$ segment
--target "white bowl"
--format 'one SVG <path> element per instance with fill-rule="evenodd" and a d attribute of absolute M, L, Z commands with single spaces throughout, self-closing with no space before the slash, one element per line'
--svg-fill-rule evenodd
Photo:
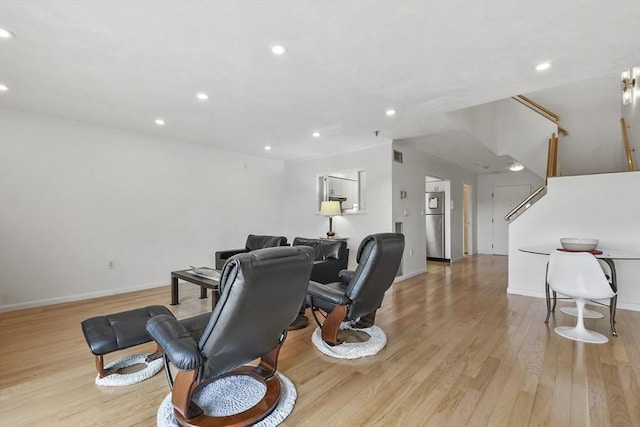
<path fill-rule="evenodd" d="M 597 246 L 599 242 L 598 239 L 578 238 L 561 238 L 560 241 L 563 248 L 568 250 L 579 251 L 587 251 L 594 250 Z"/>

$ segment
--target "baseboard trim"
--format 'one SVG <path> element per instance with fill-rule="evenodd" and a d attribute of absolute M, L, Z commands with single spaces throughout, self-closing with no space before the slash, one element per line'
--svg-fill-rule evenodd
<path fill-rule="evenodd" d="M 452 262 L 451 259 L 445 258 L 431 257 L 427 257 L 427 260 L 432 261 L 443 262 L 450 263 Z"/>
<path fill-rule="evenodd" d="M 539 292 L 533 291 L 526 289 L 521 289 L 508 287 L 507 289 L 507 293 L 510 294 L 526 296 L 538 298 L 546 298 L 546 296 L 544 292 Z"/>
<path fill-rule="evenodd" d="M 45 306 L 64 303 L 90 299 L 102 297 L 143 290 L 164 286 L 168 286 L 166 282 L 156 282 L 143 285 L 126 288 L 119 288 L 73 295 L 52 298 L 13 304 L 4 305 L 0 306 L 0 313 L 20 310 Z"/>
<path fill-rule="evenodd" d="M 427 272 L 427 268 L 423 268 L 415 271 L 398 276 L 394 279 L 393 284 L 403 281 L 410 278 Z"/>

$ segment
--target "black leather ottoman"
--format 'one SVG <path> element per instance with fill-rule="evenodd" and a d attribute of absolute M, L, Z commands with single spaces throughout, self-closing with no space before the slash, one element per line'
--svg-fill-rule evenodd
<path fill-rule="evenodd" d="M 81 322 L 82 330 L 87 343 L 91 351 L 96 357 L 96 366 L 100 379 L 108 375 L 104 368 L 103 355 L 152 341 L 146 330 L 146 323 L 153 316 L 164 314 L 175 317 L 166 307 L 155 305 L 123 312 L 90 318 Z M 147 357 L 147 362 L 162 357 L 162 351 L 159 345 L 155 352 Z"/>

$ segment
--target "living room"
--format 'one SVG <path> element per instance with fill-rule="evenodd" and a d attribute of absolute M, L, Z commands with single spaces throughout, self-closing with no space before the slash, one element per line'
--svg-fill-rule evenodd
<path fill-rule="evenodd" d="M 472 186 L 474 235 L 471 254 L 479 254 L 478 236 L 488 230 L 477 217 L 478 204 L 487 203 L 479 190 L 479 175 L 419 150 L 397 144 L 403 138 L 420 135 L 438 114 L 596 76 L 618 74 L 622 68 L 637 65 L 637 53 L 627 46 L 636 33 L 628 23 L 640 17 L 636 2 L 622 2 L 630 16 L 596 2 L 560 5 L 551 20 L 594 32 L 604 23 L 622 33 L 597 43 L 599 59 L 583 59 L 596 50 L 575 33 L 556 38 L 557 74 L 544 77 L 533 74 L 533 66 L 550 42 L 532 43 L 536 55 L 506 74 L 499 64 L 511 61 L 495 51 L 524 55 L 522 45 L 505 43 L 510 33 L 538 33 L 541 27 L 518 24 L 523 14 L 507 3 L 491 6 L 438 3 L 431 13 L 427 4 L 418 5 L 420 18 L 413 18 L 410 3 L 396 9 L 389 3 L 366 13 L 358 2 L 350 2 L 344 11 L 315 3 L 311 6 L 283 4 L 274 12 L 264 5 L 223 3 L 220 9 L 202 4 L 192 11 L 161 2 L 158 21 L 148 18 L 155 35 L 175 19 L 186 27 L 195 19 L 193 41 L 203 52 L 199 34 L 215 14 L 220 33 L 206 33 L 209 40 L 234 41 L 234 49 L 248 40 L 235 38 L 233 15 L 247 16 L 244 28 L 267 28 L 265 36 L 275 33 L 250 7 L 254 6 L 278 23 L 278 12 L 298 16 L 298 24 L 276 35 L 298 37 L 304 27 L 324 22 L 317 30 L 331 47 L 344 43 L 351 48 L 332 56 L 289 64 L 291 74 L 268 74 L 267 80 L 251 81 L 258 59 L 247 60 L 241 53 L 234 61 L 219 59 L 203 72 L 196 65 L 199 51 L 163 36 L 164 48 L 149 49 L 155 42 L 151 38 L 137 47 L 135 35 L 147 39 L 126 22 L 128 12 L 143 21 L 147 9 L 130 4 L 120 10 L 101 2 L 94 11 L 77 3 L 49 6 L 36 2 L 5 2 L 0 5 L 0 27 L 9 26 L 15 34 L 14 40 L 0 40 L 0 82 L 9 88 L 0 94 L 0 309 L 5 314 L 71 303 L 52 317 L 70 315 L 75 333 L 63 336 L 78 370 L 69 372 L 75 388 L 94 395 L 92 403 L 98 406 L 103 392 L 110 404 L 90 412 L 85 424 L 135 425 L 134 409 L 127 413 L 131 421 L 113 422 L 112 413 L 127 397 L 127 391 L 105 392 L 93 387 L 91 356 L 81 338 L 77 315 L 89 316 L 83 305 L 98 311 L 133 308 L 154 301 L 168 305 L 169 272 L 193 265 L 212 265 L 215 250 L 241 246 L 249 233 L 319 238 L 327 233 L 328 221 L 317 208 L 317 176 L 334 171 L 366 170 L 367 212 L 332 218 L 336 234 L 349 239 L 350 267 L 355 266 L 355 249 L 367 234 L 392 230 L 395 222 L 422 216 L 412 205 L 406 213 L 397 200 L 402 189 L 410 198 L 422 193 L 425 173 L 453 181 L 455 206 L 462 206 L 462 184 Z M 414 29 L 420 19 L 430 24 L 459 12 L 463 15 L 453 32 L 472 26 L 481 16 L 487 20 L 481 32 L 489 48 L 462 50 L 469 41 L 467 36 L 454 39 L 460 53 L 440 57 L 444 51 L 456 51 L 434 32 L 406 34 L 399 43 L 382 44 L 382 36 L 400 32 L 406 19 Z M 460 266 L 424 265 L 424 234 L 408 232 L 399 288 L 424 287 L 427 268 L 439 280 Z M 411 329 L 399 311 L 416 312 L 410 298 L 436 304 L 424 294 L 398 290 L 381 315 L 390 337 L 397 327 L 393 320 L 418 337 L 420 328 Z M 630 332 L 638 314 L 627 310 L 619 321 L 627 326 L 626 347 L 629 360 L 618 366 L 632 379 L 619 386 L 628 402 L 637 397 L 638 352 Z M 429 40 L 430 34 L 440 47 L 403 68 L 379 56 L 381 51 L 398 49 L 398 59 L 410 40 Z M 285 366 L 299 373 L 305 367 L 320 375 L 314 363 L 330 372 L 330 364 L 308 353 L 302 338 L 290 337 L 295 346 L 285 354 Z M 527 319 L 537 323 L 543 299 L 509 299 L 503 294 L 499 311 L 520 307 Z M 58 48 L 48 54 L 43 29 L 64 30 L 67 42 L 62 49 L 80 45 L 58 61 L 68 65 L 56 67 Z M 193 95 L 205 80 L 225 94 L 225 82 L 237 92 L 214 105 L 201 103 Z M 410 181 L 393 165 L 393 149 L 399 149 L 424 167 Z M 159 377 L 149 386 L 136 388 L 135 395 L 154 393 L 153 403 L 138 399 L 137 406 L 152 405 L 168 390 Z M 336 374 L 355 377 L 375 370 L 376 359 L 345 365 Z M 503 292 L 507 285 L 507 262 L 487 256 L 474 263 L 500 263 L 499 271 L 489 270 Z M 177 314 L 185 317 L 209 306 L 188 292 Z M 360 45 L 366 66 L 379 62 L 383 70 L 375 73 L 341 61 L 357 52 Z M 362 23 L 361 33 L 373 38 L 370 28 L 389 27 L 370 46 L 347 29 Z M 395 346 L 385 360 L 384 369 L 392 369 L 394 357 L 411 359 L 410 347 Z M 1 390 L 8 402 L 23 382 L 36 381 L 27 375 Z M 304 76 L 280 98 L 272 92 L 287 85 L 285 76 Z M 98 33 L 112 50 L 89 46 L 90 35 Z M 546 5 L 530 19 L 538 26 L 552 10 Z M 138 71 L 126 70 L 145 51 L 152 51 Z M 455 238 L 452 259 L 464 259 L 461 239 Z M 600 350 L 615 367 L 619 347 Z M 487 287 L 486 278 L 464 276 L 456 285 L 474 282 Z M 188 52 L 165 70 L 167 53 Z M 304 46 L 283 42 L 294 59 Z M 443 68 L 438 75 L 420 76 L 419 68 Z M 16 379 L 14 353 L 0 362 L 14 367 L 9 381 Z M 56 348 L 55 363 L 64 364 L 65 349 Z M 221 63 L 238 79 L 215 73 Z M 323 108 L 346 103 L 335 116 Z M 122 23 L 123 34 L 101 33 Z M 640 419 L 632 404 L 628 404 L 628 419 Z M 487 28 L 506 21 L 511 23 L 496 33 Z M 492 52 L 496 54 L 492 67 L 481 65 Z M 322 124 L 320 139 L 313 136 L 314 122 Z M 286 63 L 262 64 L 265 73 Z M 93 299 L 104 297 L 117 298 L 104 306 Z M 305 356 L 298 368 L 293 361 L 296 351 Z M 398 109 L 393 118 L 384 113 L 391 104 Z M 429 284 L 450 297 L 443 283 Z M 242 105 L 232 103 L 233 97 L 252 100 Z M 460 299 L 469 307 L 474 291 Z M 537 6 L 530 1 L 525 7 L 533 16 Z M 281 60 L 267 52 L 259 60 Z M 11 327 L 10 317 L 3 317 L 2 329 Z M 19 50 L 31 48 L 40 61 Z M 129 103 L 140 107 L 134 115 L 126 108 Z M 297 415 L 293 425 L 304 425 L 304 416 Z M 376 425 L 376 419 L 360 420 L 361 425 Z M 112 98 L 102 91 L 106 85 L 116 93 Z M 23 395 L 16 405 L 28 412 Z M 69 418 L 56 420 L 52 425 L 67 425 Z M 215 114 L 219 105 L 231 106 L 223 113 Z M 180 89 L 163 89 L 175 80 Z M 522 346 L 535 351 L 535 340 Z M 563 357 L 571 358 L 571 352 L 562 346 Z M 428 359 L 429 349 L 421 348 L 420 355 Z M 329 79 L 317 70 L 327 66 Z M 446 347 L 444 332 L 436 341 Z M 188 102 L 173 95 L 187 87 L 182 93 Z M 200 7 L 211 14 L 198 18 Z M 471 324 L 475 311 L 462 321 Z M 164 126 L 153 123 L 162 114 Z M 316 411 L 308 402 L 304 413 Z M 107 59 L 94 62 L 101 51 Z M 64 76 L 75 65 L 80 71 Z M 489 307 L 493 302 L 475 295 Z M 96 15 L 108 14 L 102 24 Z M 301 404 L 310 397 L 300 393 Z M 564 344 L 553 343 L 552 352 Z M 487 343 L 496 338 L 487 332 Z M 313 396 L 328 398 L 317 390 Z M 255 119 L 255 111 L 267 112 Z M 264 39 L 260 49 L 272 42 Z M 544 380 L 563 382 L 561 377 Z"/>

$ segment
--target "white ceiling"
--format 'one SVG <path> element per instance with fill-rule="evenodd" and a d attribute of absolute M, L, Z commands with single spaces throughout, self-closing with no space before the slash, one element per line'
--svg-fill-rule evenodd
<path fill-rule="evenodd" d="M 497 160 L 488 150 L 466 145 L 464 138 L 449 127 L 445 113 L 521 93 L 528 94 L 620 72 L 640 62 L 637 24 L 640 20 L 640 1 L 561 1 L 211 1 L 205 2 L 151 1 L 0 1 L 0 25 L 16 34 L 13 40 L 0 40 L 0 81 L 11 89 L 0 95 L 0 108 L 38 113 L 281 160 L 293 160 L 377 143 L 382 139 L 411 139 L 435 144 L 434 152 L 442 159 L 466 157 L 480 173 L 488 162 Z M 280 58 L 269 51 L 272 44 L 284 44 L 288 51 Z M 554 66 L 544 73 L 534 71 L 535 64 L 550 60 Z M 198 91 L 208 92 L 210 99 L 204 103 L 194 97 Z M 451 135 L 451 145 L 428 135 Z M 153 123 L 158 116 L 167 122 L 162 128 Z M 384 114 L 390 107 L 398 111 L 392 118 Z M 316 130 L 323 134 L 319 139 L 310 135 Z"/>
<path fill-rule="evenodd" d="M 610 172 L 622 170 L 626 167 L 620 125 L 622 115 L 620 73 L 614 72 L 602 76 L 525 94 L 530 98 L 561 116 L 560 126 L 568 131 L 568 135 L 562 135 L 560 139 L 559 158 L 562 175 L 571 175 Z M 430 134 L 398 140 L 400 146 L 407 145 L 428 153 L 432 157 L 436 157 L 462 169 L 478 173 L 488 173 L 505 171 L 517 160 L 509 156 L 498 156 L 449 118 L 449 114 L 444 113 L 429 116 Z"/>

